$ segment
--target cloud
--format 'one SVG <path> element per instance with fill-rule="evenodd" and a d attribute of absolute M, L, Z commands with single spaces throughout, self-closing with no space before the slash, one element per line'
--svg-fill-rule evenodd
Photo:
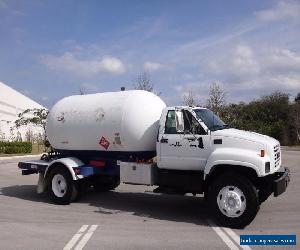
<path fill-rule="evenodd" d="M 12 13 L 18 16 L 28 17 L 26 16 L 28 16 L 28 14 L 22 11 L 18 10 L 13 10 Z"/>
<path fill-rule="evenodd" d="M 215 81 L 222 82 L 228 93 L 228 101 L 235 100 L 250 100 L 264 94 L 277 90 L 292 94 L 300 91 L 299 83 L 300 75 L 299 59 L 300 55 L 298 24 L 300 2 L 285 1 L 275 2 L 272 7 L 255 12 L 245 13 L 236 24 L 228 25 L 222 25 L 204 34 L 191 29 L 184 30 L 182 26 L 177 27 L 167 18 L 152 18 L 146 17 L 127 28 L 123 27 L 112 32 L 112 39 L 95 44 L 85 43 L 74 40 L 66 40 L 60 50 L 69 52 L 42 56 L 42 62 L 51 69 L 86 76 L 95 75 L 94 79 L 83 79 L 78 83 L 86 82 L 80 86 L 89 93 L 98 91 L 97 85 L 89 82 L 97 83 L 96 79 L 103 83 L 110 77 L 106 74 L 123 74 L 118 80 L 127 82 L 134 78 L 133 74 L 142 67 L 145 71 L 154 72 L 155 86 L 161 86 L 161 91 L 168 98 L 174 94 L 177 98 L 192 91 L 204 100 L 207 94 L 209 84 Z M 101 90 L 110 90 L 110 85 L 101 85 Z M 106 55 L 118 55 L 118 58 L 101 56 Z M 174 30 L 179 31 L 175 35 Z"/>
<path fill-rule="evenodd" d="M 211 76 L 217 77 L 226 83 L 231 84 L 231 89 L 242 89 L 255 88 L 260 89 L 277 88 L 281 90 L 289 89 L 298 90 L 300 89 L 300 54 L 287 49 L 272 47 L 257 47 L 253 48 L 246 45 L 237 45 L 236 47 L 223 54 L 223 56 L 216 59 L 212 59 L 208 64 L 208 71 Z"/>
<path fill-rule="evenodd" d="M 205 56 L 203 61 L 197 61 L 198 68 L 202 73 L 197 76 L 194 72 L 194 78 L 188 79 L 180 79 L 181 83 L 175 83 L 174 89 L 178 98 L 182 100 L 183 96 L 188 94 L 191 90 L 200 103 L 204 105 L 207 98 L 209 86 L 212 82 L 219 82 L 223 89 L 228 93 L 227 98 L 229 102 L 249 101 L 262 95 L 266 95 L 277 90 L 292 94 L 296 93 L 300 91 L 300 52 L 285 48 L 275 47 L 263 44 L 249 44 L 244 43 L 228 46 L 224 49 L 212 51 Z"/>
<path fill-rule="evenodd" d="M 209 84 L 208 82 L 188 82 L 188 83 L 176 85 L 173 87 L 176 92 L 178 93 L 179 97 L 180 100 L 183 101 L 185 97 L 189 95 L 189 93 L 193 93 L 193 95 L 197 102 L 198 103 L 201 105 L 205 105 L 206 101 L 208 96 Z M 177 103 L 178 105 L 178 100 Z"/>
<path fill-rule="evenodd" d="M 300 18 L 300 4 L 299 2 L 289 1 L 281 1 L 274 7 L 270 9 L 255 12 L 255 14 L 260 20 L 267 21 L 276 21 L 286 19 L 296 19 Z"/>
<path fill-rule="evenodd" d="M 223 29 L 218 32 L 212 32 L 205 36 L 196 35 L 168 48 L 164 47 L 158 53 L 152 55 L 159 62 L 172 66 L 172 76 L 161 80 L 168 87 L 172 86 L 171 91 L 167 90 L 168 94 L 172 95 L 172 90 L 175 96 L 180 99 L 190 91 L 206 99 L 209 84 L 215 81 L 222 83 L 228 94 L 228 101 L 238 102 L 242 100 L 247 101 L 277 90 L 293 95 L 300 91 L 300 51 L 299 40 L 300 2 L 292 1 L 275 2 L 272 8 L 256 12 L 244 19 L 237 24 Z"/>
<path fill-rule="evenodd" d="M 123 63 L 118 59 L 113 57 L 108 56 L 103 58 L 100 64 L 102 66 L 98 67 L 101 69 L 101 68 L 106 71 L 109 72 L 116 74 L 121 74 L 125 72 L 125 67 Z"/>
<path fill-rule="evenodd" d="M 161 18 L 157 18 L 151 22 L 150 23 L 146 29 L 145 38 L 145 39 L 149 39 L 154 37 L 160 33 L 161 33 L 165 25 L 165 24 Z"/>
<path fill-rule="evenodd" d="M 44 101 L 46 101 L 50 98 L 47 96 L 43 96 L 40 98 Z"/>
<path fill-rule="evenodd" d="M 148 72 L 155 71 L 165 68 L 165 66 L 159 63 L 155 62 L 150 62 L 148 61 L 144 63 L 143 67 L 145 71 L 150 71 Z"/>
<path fill-rule="evenodd" d="M 4 0 L 0 0 L 0 8 L 4 9 L 8 7 L 8 5 L 6 1 Z"/>
<path fill-rule="evenodd" d="M 118 35 L 120 35 L 126 37 L 131 37 L 134 35 L 138 34 L 138 37 L 135 39 L 141 42 L 148 42 L 146 41 L 154 38 L 161 34 L 161 32 L 167 28 L 167 23 L 164 19 L 164 18 L 160 16 L 158 17 L 144 17 L 133 24 L 129 26 L 122 29 L 122 30 L 118 31 Z"/>
<path fill-rule="evenodd" d="M 239 76 L 243 76 L 247 77 L 247 76 L 259 73 L 260 68 L 254 54 L 253 50 L 248 46 L 242 45 L 238 45 L 237 47 L 217 59 L 212 59 L 208 64 L 210 70 L 216 74 L 229 74 Z"/>
<path fill-rule="evenodd" d="M 48 55 L 41 55 L 41 62 L 52 70 L 54 70 L 74 73 L 80 75 L 87 76 L 102 73 L 118 74 L 122 74 L 126 71 L 126 67 L 120 59 L 110 56 L 105 56 L 100 59 L 96 59 L 84 60 L 76 58 L 74 54 L 70 52 L 66 52 L 60 56 Z"/>
<path fill-rule="evenodd" d="M 268 54 L 264 59 L 266 68 L 277 72 L 300 72 L 300 53 L 297 53 L 292 51 L 288 49 L 284 49 L 272 48 Z"/>
<path fill-rule="evenodd" d="M 270 82 L 279 88 L 282 87 L 286 87 L 291 89 L 298 90 L 299 92 L 300 86 L 300 74 L 292 76 L 286 76 L 282 75 L 276 76 L 270 79 Z"/>

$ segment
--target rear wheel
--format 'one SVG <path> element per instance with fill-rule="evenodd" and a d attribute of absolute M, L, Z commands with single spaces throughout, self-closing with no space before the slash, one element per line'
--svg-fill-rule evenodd
<path fill-rule="evenodd" d="M 77 194 L 78 196 L 78 191 L 75 186 L 71 175 L 68 169 L 64 167 L 56 166 L 51 172 L 49 176 L 48 189 L 48 193 L 50 198 L 54 203 L 62 205 L 66 205 L 70 203 L 72 199 L 76 198 Z"/>
<path fill-rule="evenodd" d="M 233 174 L 225 174 L 218 177 L 214 180 L 209 189 L 208 199 L 211 211 L 221 225 L 236 228 L 243 228 L 249 224 L 255 217 L 259 209 L 259 201 L 257 191 L 253 184 L 246 178 L 244 176 L 232 173 Z"/>
<path fill-rule="evenodd" d="M 87 191 L 89 187 L 88 184 L 88 180 L 85 178 L 81 179 L 78 180 L 74 181 L 73 182 L 73 190 L 72 194 L 71 201 L 75 202 L 79 200 Z"/>

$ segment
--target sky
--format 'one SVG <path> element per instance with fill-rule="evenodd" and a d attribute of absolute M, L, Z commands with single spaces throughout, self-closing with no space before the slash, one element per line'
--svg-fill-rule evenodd
<path fill-rule="evenodd" d="M 47 1 L 33 0 L 20 1 L 10 0 L 0 0 L 0 80 L 48 108 L 63 97 L 80 93 L 80 89 L 87 93 L 118 91 L 123 86 L 131 90 L 138 76 L 146 70 L 157 91 L 161 92 L 161 98 L 169 105 L 182 105 L 183 96 L 192 91 L 200 104 L 204 105 L 208 96 L 209 86 L 216 81 L 227 93 L 227 102 L 247 102 L 276 91 L 288 92 L 292 99 L 300 90 L 300 1 L 285 1 L 237 0 L 219 1 L 215 0 L 205 1 L 148 0 L 70 1 L 51 0 Z"/>

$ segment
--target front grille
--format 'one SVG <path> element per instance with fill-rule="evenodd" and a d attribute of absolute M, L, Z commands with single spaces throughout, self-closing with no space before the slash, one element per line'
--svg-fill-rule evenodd
<path fill-rule="evenodd" d="M 279 167 L 280 163 L 281 154 L 280 150 L 280 146 L 278 143 L 275 147 L 274 145 L 274 158 L 275 168 Z"/>

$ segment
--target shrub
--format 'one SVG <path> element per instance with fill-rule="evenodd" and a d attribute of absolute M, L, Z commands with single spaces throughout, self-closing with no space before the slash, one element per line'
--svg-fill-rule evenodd
<path fill-rule="evenodd" d="M 32 143 L 30 142 L 0 142 L 0 153 L 5 154 L 12 154 L 27 153 L 31 153 L 32 151 Z"/>

